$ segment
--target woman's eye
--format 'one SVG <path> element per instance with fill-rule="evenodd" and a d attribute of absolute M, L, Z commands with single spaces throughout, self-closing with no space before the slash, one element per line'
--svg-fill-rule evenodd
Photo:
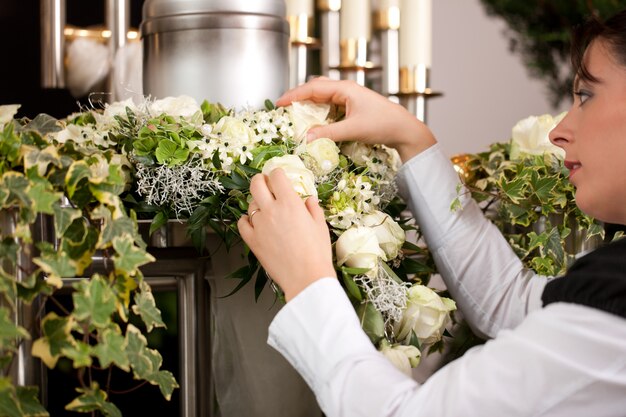
<path fill-rule="evenodd" d="M 583 104 L 593 95 L 588 91 L 586 90 L 579 90 L 574 92 L 574 95 L 577 96 L 581 106 Z"/>

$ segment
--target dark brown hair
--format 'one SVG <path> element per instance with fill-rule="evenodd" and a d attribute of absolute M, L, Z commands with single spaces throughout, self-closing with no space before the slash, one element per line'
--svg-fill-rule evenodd
<path fill-rule="evenodd" d="M 582 25 L 575 29 L 572 41 L 572 48 L 571 59 L 574 71 L 577 77 L 581 79 L 594 82 L 598 80 L 589 71 L 584 62 L 584 54 L 590 44 L 595 40 L 601 39 L 607 43 L 614 57 L 618 62 L 626 67 L 626 9 L 625 9 L 603 22 L 596 17 L 592 17 Z"/>

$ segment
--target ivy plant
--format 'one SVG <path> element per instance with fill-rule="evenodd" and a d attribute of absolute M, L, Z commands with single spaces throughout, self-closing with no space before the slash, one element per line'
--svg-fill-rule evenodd
<path fill-rule="evenodd" d="M 43 416 L 48 414 L 37 398 L 37 387 L 13 386 L 8 373 L 19 345 L 30 338 L 32 342 L 32 355 L 53 369 L 61 358 L 69 360 L 78 374 L 75 399 L 65 406 L 67 410 L 84 413 L 98 412 L 105 416 L 121 416 L 120 410 L 108 398 L 108 387 L 101 387 L 89 370 L 110 371 L 114 367 L 131 374 L 135 379 L 156 385 L 168 401 L 178 385 L 172 373 L 163 369 L 161 354 L 148 346 L 146 335 L 155 328 L 165 326 L 148 283 L 142 275 L 140 267 L 156 259 L 146 251 L 146 245 L 139 234 L 135 213 L 124 207 L 122 196 L 129 188 L 129 166 L 115 150 L 99 151 L 79 148 L 73 142 L 57 143 L 46 139 L 47 134 L 61 130 L 58 121 L 41 114 L 33 120 L 11 120 L 1 124 L 0 141 L 0 216 L 3 224 L 0 233 L 0 298 L 0 414 L 11 416 Z M 24 328 L 15 324 L 18 305 L 32 303 L 37 299 L 42 304 L 56 303 L 63 312 L 45 312 L 36 328 Z M 64 278 L 83 277 L 72 285 L 72 307 L 64 308 L 55 298 L 57 291 L 65 285 Z M 35 227 L 43 221 L 53 222 L 55 239 L 36 241 Z M 103 257 L 111 267 L 92 275 L 85 275 L 95 255 Z M 174 164 L 182 155 L 174 149 L 173 155 L 165 155 Z M 133 314 L 143 324 L 140 328 L 128 322 Z"/>

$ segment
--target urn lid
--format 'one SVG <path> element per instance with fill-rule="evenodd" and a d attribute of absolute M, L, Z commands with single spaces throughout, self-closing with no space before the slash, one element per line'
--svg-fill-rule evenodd
<path fill-rule="evenodd" d="M 233 13 L 256 14 L 277 16 L 283 18 L 286 13 L 286 7 L 285 0 L 146 0 L 143 6 L 143 19 L 145 20 L 170 16 L 193 14 L 218 13 Z"/>

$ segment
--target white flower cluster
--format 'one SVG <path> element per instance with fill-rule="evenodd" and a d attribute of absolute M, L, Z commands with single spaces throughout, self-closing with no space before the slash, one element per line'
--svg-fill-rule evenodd
<path fill-rule="evenodd" d="M 192 98 L 184 96 L 135 104 L 131 101 L 110 104 L 103 112 L 92 112 L 87 120 L 67 124 L 54 136 L 58 143 L 72 141 L 82 146 L 100 148 L 115 147 L 112 138 L 131 134 L 134 149 L 129 156 L 135 167 L 135 190 L 149 205 L 172 208 L 176 215 L 190 215 L 201 201 L 209 195 L 223 196 L 225 201 L 232 196 L 244 196 L 245 185 L 238 181 L 258 169 L 268 176 L 273 169 L 282 168 L 300 196 L 319 198 L 332 232 L 336 238 L 334 246 L 337 267 L 356 268 L 362 272 L 353 277 L 365 297 L 383 317 L 387 340 L 378 347 L 404 371 L 419 362 L 420 353 L 417 347 L 409 345 L 414 334 L 420 343 L 430 344 L 440 340 L 455 304 L 423 286 L 403 283 L 386 264 L 399 265 L 403 259 L 402 249 L 407 234 L 395 220 L 382 210 L 396 196 L 395 177 L 400 161 L 396 151 L 381 145 L 367 145 L 356 142 L 338 144 L 325 137 L 306 143 L 306 131 L 314 126 L 328 124 L 329 106 L 310 103 L 294 103 L 287 107 L 268 110 L 225 111 L 210 124 L 204 121 L 201 107 Z M 84 112 L 73 119 L 86 118 Z"/>

